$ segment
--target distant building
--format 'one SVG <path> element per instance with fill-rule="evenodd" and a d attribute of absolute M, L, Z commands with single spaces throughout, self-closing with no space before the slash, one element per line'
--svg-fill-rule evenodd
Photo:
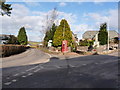
<path fill-rule="evenodd" d="M 76 33 L 75 35 L 72 31 L 72 38 L 74 41 L 78 41 L 78 38 Z"/>
<path fill-rule="evenodd" d="M 94 40 L 95 39 L 95 35 L 100 32 L 98 31 L 87 31 L 83 34 L 82 38 L 85 39 L 89 39 Z M 118 37 L 118 33 L 114 30 L 110 30 L 109 33 L 109 37 L 111 42 L 115 37 Z"/>

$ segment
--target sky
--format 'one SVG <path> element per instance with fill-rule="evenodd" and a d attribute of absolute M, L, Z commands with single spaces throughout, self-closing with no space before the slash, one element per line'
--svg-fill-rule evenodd
<path fill-rule="evenodd" d="M 118 33 L 118 2 L 8 2 L 6 3 L 12 4 L 12 9 L 13 7 L 12 13 L 10 17 L 6 15 L 4 16 L 0 16 L 0 17 L 2 20 L 2 32 L 0 32 L 0 33 L 5 34 L 11 34 L 17 36 L 18 34 L 19 29 L 24 26 L 25 27 L 29 42 L 30 41 L 38 41 L 36 42 L 42 41 L 44 37 L 43 26 L 45 25 L 46 15 L 50 15 L 52 11 L 56 6 L 57 9 L 58 17 L 55 22 L 57 26 L 58 25 L 62 19 L 66 19 L 73 33 L 77 34 L 78 38 L 81 39 L 82 39 L 82 35 L 85 31 L 94 30 L 99 30 L 100 24 L 107 22 L 109 27 L 109 30 L 116 30 Z"/>

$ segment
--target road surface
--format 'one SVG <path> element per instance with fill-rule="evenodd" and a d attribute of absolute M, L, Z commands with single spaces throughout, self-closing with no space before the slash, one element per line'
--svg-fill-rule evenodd
<path fill-rule="evenodd" d="M 49 62 L 44 63 L 40 63 L 28 65 L 24 65 L 18 66 L 20 65 L 8 67 L 3 68 L 3 83 L 2 81 L 3 88 L 117 88 L 118 86 L 118 52 L 107 55 L 97 55 L 83 56 L 71 58 L 64 56 L 63 55 L 64 59 L 60 59 L 59 57 L 51 57 Z M 24 59 L 28 59 L 28 58 L 32 60 L 33 57 L 37 59 L 36 54 L 39 54 L 41 57 L 42 58 L 41 52 L 37 50 L 37 52 L 35 49 L 35 54 L 30 57 L 24 57 Z"/>
<path fill-rule="evenodd" d="M 17 55 L 13 55 L 8 57 L 2 58 L 2 67 L 5 67 L 3 68 L 7 67 L 20 66 L 33 64 L 45 61 L 46 63 L 50 57 L 49 54 L 47 54 L 37 49 L 28 49 L 28 50 L 22 53 Z"/>

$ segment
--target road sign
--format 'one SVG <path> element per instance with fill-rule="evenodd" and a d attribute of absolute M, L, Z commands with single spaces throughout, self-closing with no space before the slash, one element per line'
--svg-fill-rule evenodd
<path fill-rule="evenodd" d="M 52 45 L 49 41 L 48 43 L 48 47 L 51 47 Z"/>

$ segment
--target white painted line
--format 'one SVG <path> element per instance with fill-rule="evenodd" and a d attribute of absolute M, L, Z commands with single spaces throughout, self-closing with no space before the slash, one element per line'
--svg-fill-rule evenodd
<path fill-rule="evenodd" d="M 56 65 L 55 66 L 55 67 L 60 68 L 62 68 Z"/>
<path fill-rule="evenodd" d="M 27 70 L 25 71 L 31 71 L 33 69 L 31 68 Z"/>
<path fill-rule="evenodd" d="M 47 54 L 51 59 L 52 56 L 50 54 L 46 53 L 44 54 Z M 50 61 L 50 59 L 47 59 L 47 61 Z"/>
<path fill-rule="evenodd" d="M 39 66 L 36 66 L 27 70 L 25 71 L 30 71 L 38 67 Z"/>
<path fill-rule="evenodd" d="M 84 66 L 88 64 L 83 64 Z"/>
<path fill-rule="evenodd" d="M 97 64 L 99 63 L 94 63 Z"/>
<path fill-rule="evenodd" d="M 16 75 L 12 75 L 14 76 L 18 76 L 20 74 L 14 74 Z"/>
<path fill-rule="evenodd" d="M 68 65 L 71 67 L 76 67 L 70 64 Z"/>
<path fill-rule="evenodd" d="M 7 85 L 10 85 L 12 83 L 10 82 L 8 82 L 3 84 Z"/>
<path fill-rule="evenodd" d="M 22 76 L 24 78 L 27 76 Z"/>
<path fill-rule="evenodd" d="M 44 54 L 47 54 L 50 58 L 53 57 L 49 54 L 47 53 Z"/>
<path fill-rule="evenodd" d="M 12 82 L 16 82 L 18 80 L 12 80 Z"/>
<path fill-rule="evenodd" d="M 34 73 L 29 73 L 28 76 L 32 75 Z"/>
<path fill-rule="evenodd" d="M 37 72 L 42 69 L 38 69 L 33 72 Z"/>

